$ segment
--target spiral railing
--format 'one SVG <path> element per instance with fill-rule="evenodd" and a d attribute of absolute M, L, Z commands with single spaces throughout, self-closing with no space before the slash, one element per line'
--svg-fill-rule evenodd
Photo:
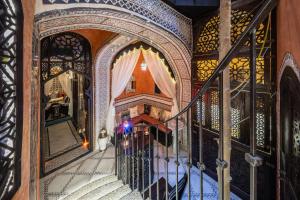
<path fill-rule="evenodd" d="M 116 129 L 114 140 L 116 147 L 116 164 L 115 173 L 125 184 L 129 184 L 132 189 L 140 191 L 142 195 L 143 199 L 181 199 L 184 191 L 184 189 L 188 199 L 192 199 L 191 185 L 192 151 L 192 114 L 192 109 L 199 105 L 200 117 L 202 109 L 205 105 L 196 103 L 203 101 L 202 97 L 213 88 L 219 93 L 218 98 L 219 114 L 218 118 L 219 122 L 218 154 L 216 158 L 216 163 L 221 169 L 221 177 L 218 181 L 219 190 L 221 199 L 225 199 L 224 194 L 224 171 L 226 164 L 224 157 L 223 147 L 224 137 L 222 128 L 223 124 L 223 81 L 222 72 L 228 66 L 231 61 L 240 51 L 242 46 L 244 47 L 246 42 L 249 42 L 250 64 L 249 90 L 250 94 L 250 151 L 245 154 L 245 160 L 249 163 L 250 169 L 250 199 L 257 199 L 257 169 L 261 164 L 261 158 L 257 155 L 256 134 L 256 107 L 255 102 L 257 93 L 256 82 L 256 61 L 259 49 L 256 45 L 256 31 L 258 26 L 265 20 L 266 20 L 276 5 L 276 0 L 267 0 L 262 2 L 248 27 L 243 32 L 209 78 L 202 86 L 190 103 L 180 112 L 175 116 L 165 122 L 152 125 L 148 125 L 145 121 L 135 125 L 130 130 L 120 130 Z M 201 116 L 197 123 L 199 139 L 199 161 L 196 168 L 200 176 L 200 193 L 197 199 L 204 199 L 205 188 L 203 183 L 205 174 L 206 166 L 203 157 L 203 128 Z"/>

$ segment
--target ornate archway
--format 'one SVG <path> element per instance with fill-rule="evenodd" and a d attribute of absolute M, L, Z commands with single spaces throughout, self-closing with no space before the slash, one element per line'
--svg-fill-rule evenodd
<path fill-rule="evenodd" d="M 178 77 L 180 85 L 179 99 L 181 108 L 186 106 L 189 102 L 191 98 L 191 44 L 192 40 L 191 21 L 183 18 L 183 26 L 178 26 L 178 20 L 173 20 L 175 24 L 168 26 L 161 22 L 157 22 L 150 17 L 139 14 L 135 11 L 129 11 L 123 8 L 118 8 L 111 5 L 99 5 L 93 4 L 93 9 L 87 4 L 57 5 L 52 5 L 42 6 L 42 1 L 38 1 L 36 9 L 36 13 L 40 13 L 35 16 L 35 38 L 36 42 L 33 47 L 34 51 L 35 60 L 38 60 L 40 50 L 38 46 L 41 39 L 54 34 L 72 30 L 85 29 L 95 29 L 106 30 L 118 33 L 124 36 L 126 42 L 120 46 L 110 46 L 110 43 L 97 54 L 106 57 L 101 62 L 101 67 L 97 67 L 98 58 L 93 66 L 93 82 L 95 109 L 94 115 L 93 140 L 95 141 L 97 132 L 99 132 L 103 118 L 99 109 L 106 105 L 107 99 L 102 102 L 97 101 L 97 96 L 102 95 L 109 98 L 109 89 L 96 90 L 108 79 L 99 79 L 95 74 L 102 73 L 107 74 L 106 68 L 109 68 L 111 62 L 114 54 L 134 40 L 138 40 L 150 44 L 158 50 L 165 56 L 173 71 Z M 169 7 L 166 11 L 172 17 L 182 21 L 181 16 Z M 36 79 L 41 73 L 35 65 L 33 70 Z M 33 103 L 33 112 L 39 113 L 40 108 L 37 104 Z M 40 88 L 35 88 L 36 95 L 40 96 Z M 38 130 L 33 123 L 32 130 Z M 36 119 L 38 125 L 40 119 Z M 36 155 L 32 155 L 33 161 Z M 32 152 L 37 152 L 34 148 Z M 128 42 L 127 37 L 131 38 Z M 31 101 L 36 102 L 34 98 Z M 110 52 L 113 48 L 114 52 Z M 183 28 L 182 30 L 176 30 Z"/>
<path fill-rule="evenodd" d="M 181 97 L 184 105 L 181 106 L 187 105 L 191 97 L 190 87 L 191 73 L 191 53 L 188 47 L 179 39 L 174 35 L 165 30 L 156 24 L 148 22 L 135 15 L 132 13 L 127 13 L 117 10 L 77 8 L 71 8 L 73 9 L 55 10 L 45 12 L 36 16 L 36 28 L 39 32 L 39 37 L 43 38 L 43 37 L 57 33 L 71 30 L 82 29 L 100 29 L 115 32 L 144 42 L 150 44 L 161 52 L 166 58 L 173 70 L 179 77 L 182 83 Z"/>
<path fill-rule="evenodd" d="M 45 175 L 74 160 L 92 150 L 93 142 L 92 135 L 93 129 L 92 125 L 93 101 L 91 57 L 91 47 L 89 41 L 80 34 L 72 32 L 64 32 L 41 39 L 41 72 L 40 76 L 41 82 L 40 88 L 41 104 L 41 170 L 41 174 Z M 59 146 L 56 142 L 68 134 L 73 137 L 62 139 L 64 144 Z"/>
<path fill-rule="evenodd" d="M 106 113 L 108 106 L 110 98 L 110 68 L 112 64 L 114 57 L 123 49 L 127 46 L 137 41 L 137 40 L 129 37 L 123 36 L 118 36 L 112 41 L 99 51 L 96 57 L 95 64 L 94 72 L 95 82 L 95 94 L 94 98 L 95 102 L 95 107 L 100 108 L 95 110 L 95 130 L 96 134 L 105 124 Z M 177 91 L 177 99 L 180 103 L 182 108 L 184 106 L 184 102 L 182 96 L 182 92 L 183 88 L 182 81 L 179 74 L 175 73 L 174 74 L 175 79 L 178 84 Z M 170 66 L 173 70 L 175 66 Z M 100 90 L 96 88 L 102 88 Z"/>

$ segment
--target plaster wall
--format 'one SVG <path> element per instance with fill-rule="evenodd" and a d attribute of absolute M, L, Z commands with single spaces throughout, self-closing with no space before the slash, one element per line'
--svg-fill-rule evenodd
<path fill-rule="evenodd" d="M 291 53 L 298 64 L 300 61 L 300 23 L 299 0 L 280 0 L 277 9 L 277 60 L 278 66 L 277 71 L 280 72 L 280 67 L 287 52 Z"/>
<path fill-rule="evenodd" d="M 93 58 L 92 63 L 94 63 L 96 56 L 97 52 L 107 43 L 118 34 L 109 31 L 93 29 L 80 29 L 78 30 L 71 31 L 81 35 L 87 39 L 90 43 L 91 46 L 92 60 Z"/>

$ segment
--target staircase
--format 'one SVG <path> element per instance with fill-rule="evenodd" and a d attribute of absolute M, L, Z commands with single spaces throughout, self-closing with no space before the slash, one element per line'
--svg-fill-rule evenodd
<path fill-rule="evenodd" d="M 238 85 L 237 89 L 231 88 L 233 92 L 229 99 L 231 103 L 238 94 L 239 96 L 242 90 L 247 89 L 247 109 L 249 113 L 245 119 L 249 120 L 248 129 L 251 131 L 247 137 L 249 144 L 245 145 L 245 152 L 238 154 L 242 159 L 234 169 L 230 164 L 230 171 L 239 170 L 241 162 L 246 166 L 249 172 L 247 183 L 245 190 L 246 197 L 242 199 L 257 199 L 258 194 L 262 194 L 263 187 L 259 179 L 259 170 L 263 169 L 261 155 L 257 139 L 257 128 L 256 124 L 259 119 L 257 115 L 257 104 L 256 100 L 260 93 L 259 86 L 256 80 L 258 66 L 257 61 L 262 57 L 261 53 L 264 46 L 259 43 L 257 37 L 258 29 L 264 21 L 271 17 L 272 11 L 276 5 L 276 0 L 265 0 L 260 2 L 249 16 L 251 16 L 251 20 L 234 42 L 231 49 L 212 72 L 196 93 L 190 103 L 175 116 L 162 123 L 149 125 L 143 122 L 139 124 L 134 125 L 133 131 L 125 136 L 121 136 L 122 134 L 115 135 L 116 174 L 134 190 L 140 191 L 144 199 L 148 198 L 144 190 L 150 185 L 154 184 L 158 187 L 149 188 L 150 199 L 190 199 L 208 199 L 207 190 L 205 186 L 205 178 L 209 173 L 206 166 L 214 166 L 214 172 L 217 166 L 218 172 L 218 194 L 213 197 L 226 200 L 227 198 L 225 191 L 225 170 L 228 166 L 224 151 L 228 146 L 224 139 L 224 132 L 223 127 L 224 121 L 224 109 L 223 96 L 224 92 L 223 77 L 223 72 L 235 58 L 240 53 L 249 57 L 249 76 L 247 80 Z M 212 108 L 217 108 L 214 114 L 215 118 L 214 129 L 218 130 L 217 135 L 208 129 L 203 121 L 202 111 Z M 187 175 L 187 181 L 184 196 L 182 196 L 182 182 L 179 176 L 179 172 L 180 167 L 184 168 Z M 206 98 L 211 89 L 216 90 L 215 101 L 210 107 L 206 105 L 207 101 Z M 193 144 L 195 139 L 194 135 L 198 135 L 198 152 L 193 154 Z M 162 134 L 158 131 L 160 126 L 164 126 L 172 130 L 167 133 Z M 196 194 L 191 190 L 196 180 L 199 182 L 198 192 Z M 197 169 L 200 176 L 196 179 L 192 177 L 192 168 Z M 179 163 L 183 150 L 187 157 L 185 163 Z M 204 144 L 207 135 L 213 137 L 213 143 Z M 196 109 L 199 111 L 199 118 L 193 117 Z M 214 155 L 211 150 L 214 144 L 217 147 Z M 163 146 L 155 145 L 155 140 L 159 141 Z M 168 136 L 171 132 L 174 139 L 170 140 Z M 169 147 L 170 142 L 173 154 L 170 153 Z M 174 186 L 169 186 L 169 182 L 175 182 Z M 196 157 L 197 161 L 192 161 L 192 156 Z M 185 123 L 183 127 L 179 126 L 181 122 Z M 179 143 L 180 136 L 183 136 L 180 142 Z M 241 180 L 239 177 L 234 180 Z M 270 198 L 259 198 L 262 199 L 272 199 Z M 208 156 L 213 157 L 208 160 Z M 246 186 L 240 183 L 240 186 Z M 194 131 L 193 127 L 197 127 Z M 162 177 L 164 181 L 160 181 Z"/>
<path fill-rule="evenodd" d="M 66 200 L 107 200 L 111 199 L 132 200 L 132 199 L 137 200 L 142 199 L 142 198 L 139 192 L 133 191 L 130 189 L 128 185 L 124 185 L 121 180 L 117 180 L 119 179 L 115 176 L 113 175 L 108 175 L 83 186 L 77 190 L 63 198 L 61 199 Z"/>

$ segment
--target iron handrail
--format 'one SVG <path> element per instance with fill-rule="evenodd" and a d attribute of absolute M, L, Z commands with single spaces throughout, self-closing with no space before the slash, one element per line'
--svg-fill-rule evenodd
<path fill-rule="evenodd" d="M 175 144 L 176 153 L 175 151 L 176 176 L 176 199 L 179 199 L 180 195 L 178 179 L 179 153 L 178 130 L 179 132 L 178 122 L 180 119 L 184 123 L 187 130 L 187 139 L 188 147 L 187 151 L 188 155 L 188 159 L 186 164 L 187 170 L 188 199 L 191 199 L 191 181 L 192 153 L 191 126 L 192 122 L 190 114 L 190 110 L 212 85 L 215 80 L 220 77 L 219 82 L 218 90 L 221 91 L 223 90 L 222 72 L 229 64 L 243 46 L 247 39 L 251 40 L 251 67 L 250 75 L 252 87 L 250 88 L 252 101 L 255 99 L 256 90 L 255 81 L 256 68 L 255 63 L 256 53 L 256 28 L 270 13 L 276 5 L 276 0 L 265 0 L 243 33 L 239 37 L 208 79 L 197 92 L 197 93 L 188 105 L 177 114 L 169 119 L 165 121 L 149 125 L 145 124 L 139 124 L 133 125 L 132 133 L 130 134 L 133 149 L 135 149 L 133 138 L 137 129 L 135 131 L 134 127 L 141 127 L 142 137 L 142 147 L 144 147 L 145 137 L 145 128 L 156 127 L 156 139 L 159 140 L 159 126 L 163 125 L 167 131 L 173 131 L 168 128 L 168 123 L 174 119 L 176 122 Z M 164 178 L 166 178 L 165 185 L 165 189 L 166 199 L 169 199 L 168 183 L 169 173 L 169 168 L 168 164 L 170 161 L 168 150 L 168 137 L 165 133 L 165 142 L 164 153 L 160 155 L 157 147 L 155 159 L 150 156 L 151 148 L 151 138 L 149 133 L 149 138 L 148 159 L 144 157 L 145 152 L 143 151 L 141 156 L 138 152 L 136 155 L 136 164 L 133 160 L 133 169 L 136 165 L 137 180 L 137 185 L 135 188 L 135 172 L 131 174 L 133 189 L 137 188 L 142 194 L 144 200 L 146 198 L 145 189 L 149 188 L 149 196 L 150 196 L 152 182 L 150 161 L 156 161 L 157 169 L 156 200 L 160 199 L 159 189 L 160 187 L 159 179 L 160 175 L 165 174 Z M 253 177 L 250 182 L 251 191 L 250 193 L 251 199 L 256 200 L 257 186 L 256 182 L 257 172 L 257 166 L 251 166 Z M 219 155 L 216 161 L 221 173 L 224 173 L 224 168 L 226 167 L 226 163 L 223 159 L 223 146 L 222 148 L 223 142 L 219 142 Z M 257 159 L 255 143 L 255 134 L 252 133 L 252 146 L 250 146 L 250 153 L 245 154 L 245 158 L 248 163 L 246 157 Z M 200 170 L 200 181 L 203 183 L 203 173 L 205 169 L 205 165 L 203 161 L 203 153 L 200 149 L 198 166 Z M 199 145 L 201 150 L 203 140 L 202 135 L 202 126 L 200 121 L 199 132 Z M 165 162 L 165 171 L 160 173 L 159 165 L 160 160 Z M 145 172 L 148 168 L 149 173 L 148 182 L 150 184 L 145 186 Z M 219 112 L 219 116 L 220 124 L 223 124 L 223 117 L 222 108 Z M 251 112 L 250 121 L 255 122 L 255 116 L 255 112 Z M 220 199 L 224 199 L 224 187 L 221 185 L 221 194 Z M 203 184 L 199 184 L 201 185 L 200 192 L 201 193 L 200 198 L 203 199 Z M 222 127 L 220 127 L 220 136 L 219 140 L 223 141 Z M 222 92 L 219 97 L 220 106 L 222 105 L 223 99 Z M 137 137 L 137 141 L 136 150 L 139 151 L 139 137 Z M 220 175 L 222 178 L 220 182 L 224 186 L 224 175 Z M 251 109 L 255 110 L 254 103 L 252 103 Z M 145 161 L 149 163 L 148 167 L 145 165 Z M 131 155 L 124 155 L 127 159 Z M 251 125 L 255 128 L 255 124 L 255 123 Z M 132 156 L 134 156 L 134 151 L 132 151 Z M 182 117 L 186 114 L 186 118 Z M 251 132 L 255 133 L 255 129 Z M 153 142 L 153 149 L 155 148 Z"/>

